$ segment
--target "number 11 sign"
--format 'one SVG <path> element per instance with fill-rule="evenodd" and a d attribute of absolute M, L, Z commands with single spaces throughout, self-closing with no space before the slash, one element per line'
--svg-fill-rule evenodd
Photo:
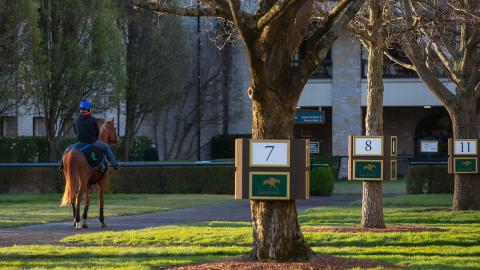
<path fill-rule="evenodd" d="M 250 143 L 250 167 L 290 167 L 290 140 L 251 140 Z"/>

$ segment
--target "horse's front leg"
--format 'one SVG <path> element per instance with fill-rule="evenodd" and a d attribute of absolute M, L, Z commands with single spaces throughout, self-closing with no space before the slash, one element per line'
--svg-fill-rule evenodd
<path fill-rule="evenodd" d="M 82 217 L 83 221 L 82 224 L 82 228 L 86 229 L 87 227 L 88 229 L 87 221 L 88 211 L 90 203 L 89 192 L 88 188 L 85 194 L 85 204 L 84 211 Z"/>
<path fill-rule="evenodd" d="M 104 194 L 106 186 L 105 179 L 103 176 L 99 183 L 99 220 L 101 224 L 101 227 L 104 228 L 106 227 L 106 224 L 104 220 Z"/>

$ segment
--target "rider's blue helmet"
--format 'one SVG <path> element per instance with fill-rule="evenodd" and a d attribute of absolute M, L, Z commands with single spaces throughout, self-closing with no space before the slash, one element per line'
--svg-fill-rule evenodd
<path fill-rule="evenodd" d="M 90 101 L 86 99 L 82 99 L 80 103 L 80 109 L 84 110 L 89 109 L 91 109 L 91 103 Z"/>

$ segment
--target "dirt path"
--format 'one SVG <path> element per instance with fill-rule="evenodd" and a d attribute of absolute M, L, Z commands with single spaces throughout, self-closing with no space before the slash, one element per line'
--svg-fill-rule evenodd
<path fill-rule="evenodd" d="M 75 230 L 70 222 L 64 222 L 25 226 L 21 227 L 0 229 L 0 246 L 7 246 L 23 244 L 58 244 L 58 241 L 67 236 L 82 233 L 88 233 L 102 231 L 118 231 L 138 229 L 170 225 L 178 225 L 212 221 L 250 221 L 250 215 L 249 202 L 245 200 L 219 204 L 180 209 L 169 211 L 137 215 L 114 217 L 106 217 L 106 222 L 108 227 L 104 229 L 100 228 L 98 220 L 94 219 L 89 219 L 89 226 L 88 230 Z M 361 194 L 354 194 L 350 195 L 334 195 L 330 197 L 314 197 L 305 201 L 297 201 L 297 206 L 300 211 L 309 208 L 330 205 L 339 205 L 346 204 L 361 199 Z"/>

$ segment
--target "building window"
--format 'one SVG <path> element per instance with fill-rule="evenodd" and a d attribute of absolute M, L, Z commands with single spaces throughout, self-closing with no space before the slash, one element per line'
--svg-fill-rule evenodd
<path fill-rule="evenodd" d="M 17 136 L 18 130 L 18 128 L 17 117 L 9 116 L 2 116 L 4 117 L 0 117 L 0 136 L 9 137 L 13 137 Z"/>
<path fill-rule="evenodd" d="M 331 51 L 330 49 L 325 58 L 312 75 L 311 79 L 328 79 L 332 78 L 332 62 Z M 295 66 L 299 66 L 301 62 L 305 57 L 306 51 L 305 53 L 306 48 L 305 43 L 302 43 L 299 48 L 297 52 L 292 60 L 292 65 Z"/>
<path fill-rule="evenodd" d="M 418 78 L 417 72 L 405 68 L 391 61 L 388 57 L 384 56 L 384 60 L 383 75 L 384 78 Z M 362 78 L 367 78 L 368 66 L 368 50 L 362 46 L 361 55 L 361 65 Z M 393 46 L 390 48 L 388 48 L 389 53 L 396 58 L 406 63 L 410 64 L 410 60 L 408 58 L 401 50 L 398 46 Z"/>
<path fill-rule="evenodd" d="M 46 131 L 45 122 L 43 117 L 34 117 L 33 120 L 33 136 L 46 136 Z"/>

